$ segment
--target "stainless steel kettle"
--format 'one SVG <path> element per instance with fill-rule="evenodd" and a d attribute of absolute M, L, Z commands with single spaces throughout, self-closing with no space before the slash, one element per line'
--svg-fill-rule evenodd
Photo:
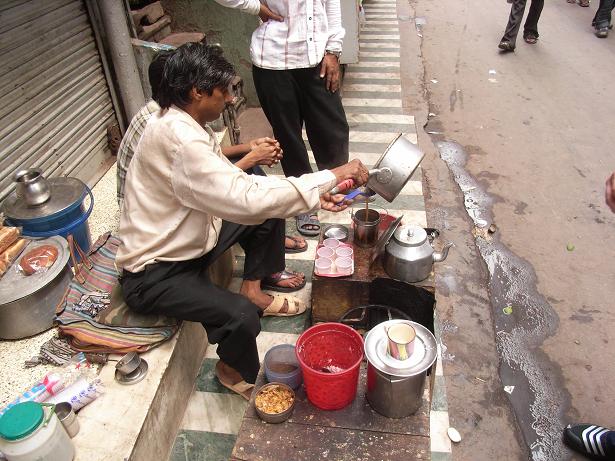
<path fill-rule="evenodd" d="M 444 247 L 441 253 L 435 252 L 428 239 L 426 231 L 421 227 L 413 225 L 401 225 L 395 231 L 388 243 L 386 243 L 384 257 L 384 268 L 388 275 L 394 279 L 411 283 L 420 281 L 429 277 L 433 267 L 433 263 L 444 261 L 448 255 L 448 252 L 453 243 L 447 243 Z"/>

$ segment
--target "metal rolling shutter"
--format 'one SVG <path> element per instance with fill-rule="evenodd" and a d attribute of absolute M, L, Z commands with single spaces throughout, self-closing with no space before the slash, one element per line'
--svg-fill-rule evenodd
<path fill-rule="evenodd" d="M 0 201 L 13 190 L 12 177 L 14 172 L 23 167 L 41 167 L 46 176 L 74 176 L 88 182 L 102 162 L 111 155 L 108 145 L 106 127 L 117 122 L 95 39 L 83 0 L 1 0 L 0 5 Z"/>

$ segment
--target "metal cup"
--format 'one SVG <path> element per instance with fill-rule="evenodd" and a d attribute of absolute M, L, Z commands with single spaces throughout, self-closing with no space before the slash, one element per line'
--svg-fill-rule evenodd
<path fill-rule="evenodd" d="M 354 243 L 361 247 L 370 247 L 375 245 L 378 239 L 379 226 L 381 219 L 381 215 L 377 210 L 371 209 L 367 210 L 361 209 L 353 213 L 352 217 L 354 225 Z"/>
<path fill-rule="evenodd" d="M 55 405 L 55 410 L 56 415 L 62 424 L 69 436 L 71 438 L 75 437 L 79 431 L 80 427 L 75 413 L 72 406 L 69 402 L 62 402 Z"/>
<path fill-rule="evenodd" d="M 407 360 L 412 354 L 414 350 L 414 343 L 416 335 L 415 329 L 411 325 L 404 323 L 398 323 L 386 328 L 387 338 L 388 336 L 387 350 L 388 355 L 398 360 Z"/>
<path fill-rule="evenodd" d="M 116 368 L 122 375 L 126 375 L 131 373 L 135 371 L 139 366 L 141 362 L 139 355 L 135 352 L 129 352 L 120 359 L 116 364 Z"/>

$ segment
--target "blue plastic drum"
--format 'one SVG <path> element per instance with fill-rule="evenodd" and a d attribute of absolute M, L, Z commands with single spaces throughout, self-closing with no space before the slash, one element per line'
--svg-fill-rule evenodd
<path fill-rule="evenodd" d="M 45 203 L 35 206 L 29 206 L 22 201 L 13 194 L 7 198 L 2 207 L 9 225 L 22 228 L 22 235 L 38 238 L 45 238 L 57 235 L 66 237 L 71 234 L 80 247 L 84 252 L 88 251 L 92 243 L 89 228 L 87 221 L 93 209 L 94 199 L 92 192 L 83 182 L 75 178 L 50 178 L 51 198 Z M 86 210 L 84 200 L 89 194 L 90 204 Z"/>

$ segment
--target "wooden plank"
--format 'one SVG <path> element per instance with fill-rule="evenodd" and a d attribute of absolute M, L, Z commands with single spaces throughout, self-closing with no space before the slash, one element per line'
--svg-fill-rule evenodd
<path fill-rule="evenodd" d="M 347 407 L 336 411 L 322 411 L 309 402 L 302 385 L 296 392 L 296 404 L 291 418 L 285 424 L 296 424 L 309 425 L 317 427 L 333 427 L 352 430 L 377 432 L 393 434 L 423 436 L 429 437 L 429 392 L 424 393 L 422 405 L 416 413 L 408 417 L 396 419 L 384 417 L 372 409 L 366 399 L 366 366 L 363 365 L 360 373 L 356 399 Z M 252 401 L 246 410 L 244 418 L 259 419 Z M 256 382 L 257 389 L 266 383 L 262 371 Z M 425 381 L 427 387 L 430 381 Z"/>
<path fill-rule="evenodd" d="M 395 461 L 430 460 L 429 437 L 382 433 L 378 432 L 349 430 L 333 427 L 320 427 L 298 424 L 269 424 L 250 418 L 245 418 L 232 454 L 234 458 L 243 461 L 311 461 L 325 459 L 340 461 Z"/>

